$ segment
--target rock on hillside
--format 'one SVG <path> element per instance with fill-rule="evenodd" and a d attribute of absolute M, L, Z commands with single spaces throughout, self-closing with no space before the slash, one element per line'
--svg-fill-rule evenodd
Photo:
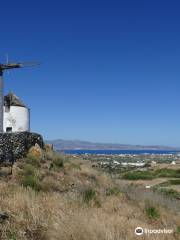
<path fill-rule="evenodd" d="M 19 132 L 15 133 L 0 133 L 0 162 L 11 162 L 13 158 L 15 160 L 23 157 L 27 154 L 30 148 L 36 144 L 37 144 L 42 148 L 44 148 L 44 144 L 42 136 L 36 133 L 24 132 Z"/>

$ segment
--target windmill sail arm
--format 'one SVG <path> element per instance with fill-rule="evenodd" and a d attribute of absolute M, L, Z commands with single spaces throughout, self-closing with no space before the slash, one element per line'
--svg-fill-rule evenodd
<path fill-rule="evenodd" d="M 10 63 L 6 64 L 2 64 L 1 67 L 2 71 L 3 70 L 15 68 L 20 68 L 21 67 L 20 64 L 16 63 Z"/>
<path fill-rule="evenodd" d="M 17 68 L 32 67 L 41 64 L 38 62 L 23 62 L 19 63 L 14 63 L 0 64 L 0 70 L 6 70 L 16 68 Z"/>
<path fill-rule="evenodd" d="M 21 66 L 19 67 L 31 67 L 35 66 L 40 65 L 40 62 L 23 62 L 21 63 L 17 63 Z"/>

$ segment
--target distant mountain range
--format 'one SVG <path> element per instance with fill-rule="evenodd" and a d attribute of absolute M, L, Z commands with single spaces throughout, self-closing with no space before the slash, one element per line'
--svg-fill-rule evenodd
<path fill-rule="evenodd" d="M 95 143 L 87 141 L 73 140 L 66 140 L 58 139 L 56 140 L 47 140 L 46 143 L 48 143 L 53 144 L 54 148 L 54 149 L 59 150 L 180 150 L 180 148 L 171 147 L 165 146 L 154 145 L 150 146 L 136 145 L 120 144 L 106 143 Z"/>

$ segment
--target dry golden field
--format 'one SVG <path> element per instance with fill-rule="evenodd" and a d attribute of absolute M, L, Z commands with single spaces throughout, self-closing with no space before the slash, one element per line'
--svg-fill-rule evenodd
<path fill-rule="evenodd" d="M 146 239 L 176 240 L 180 239 L 180 205 L 179 200 L 172 199 L 155 192 L 151 189 L 146 189 L 141 186 L 137 186 L 124 181 L 113 179 L 107 174 L 94 169 L 88 161 L 83 161 L 80 159 L 73 160 L 69 157 L 59 156 L 52 152 L 40 158 L 29 156 L 25 159 L 18 162 L 14 166 L 12 175 L 7 175 L 7 169 L 1 169 L 0 182 L 0 213 L 5 214 L 6 218 L 4 219 L 0 217 L 0 239 L 23 240 L 31 239 L 36 240 L 123 240 Z M 134 232 L 135 228 L 139 226 L 143 228 L 152 229 L 172 229 L 174 233 L 168 234 L 155 234 L 136 236 Z"/>

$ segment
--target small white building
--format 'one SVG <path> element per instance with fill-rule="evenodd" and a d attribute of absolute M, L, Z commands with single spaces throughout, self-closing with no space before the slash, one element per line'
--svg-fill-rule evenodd
<path fill-rule="evenodd" d="M 30 110 L 15 94 L 11 93 L 8 94 L 8 95 L 4 97 L 4 132 L 17 132 L 30 131 Z"/>
<path fill-rule="evenodd" d="M 141 167 L 145 166 L 146 163 L 142 162 L 122 162 L 121 165 L 124 166 L 132 166 Z"/>
<path fill-rule="evenodd" d="M 114 160 L 113 159 L 113 164 L 119 165 L 120 163 L 118 161 Z"/>

